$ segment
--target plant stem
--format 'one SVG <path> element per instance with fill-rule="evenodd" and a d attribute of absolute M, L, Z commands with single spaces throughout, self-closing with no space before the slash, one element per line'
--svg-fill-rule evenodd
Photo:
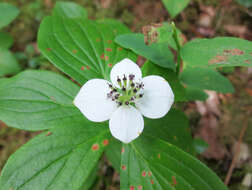
<path fill-rule="evenodd" d="M 173 28 L 173 37 L 175 41 L 177 48 L 177 61 L 176 74 L 179 75 L 180 71 L 180 69 L 182 61 L 181 55 L 180 53 L 181 49 L 181 45 L 180 45 L 177 33 L 176 27 L 173 21 L 171 24 Z"/>

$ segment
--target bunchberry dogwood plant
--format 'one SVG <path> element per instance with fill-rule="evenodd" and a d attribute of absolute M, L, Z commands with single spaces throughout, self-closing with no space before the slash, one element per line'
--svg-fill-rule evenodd
<path fill-rule="evenodd" d="M 153 24 L 146 27 L 143 34 L 133 33 L 123 24 L 114 19 L 88 20 L 86 10 L 73 3 L 57 2 L 51 16 L 45 17 L 40 26 L 38 34 L 38 47 L 43 56 L 66 75 L 61 75 L 51 71 L 24 71 L 13 77 L 0 79 L 0 120 L 12 127 L 24 130 L 41 132 L 37 136 L 18 150 L 10 157 L 1 173 L 0 182 L 0 190 L 89 190 L 97 180 L 96 174 L 100 167 L 99 161 L 107 160 L 120 175 L 120 190 L 227 190 L 227 188 L 216 174 L 198 160 L 196 156 L 208 147 L 205 143 L 198 139 L 193 139 L 188 119 L 180 105 L 186 105 L 186 101 L 207 100 L 207 95 L 204 90 L 212 90 L 222 93 L 232 93 L 234 89 L 230 81 L 219 72 L 218 67 L 251 66 L 252 60 L 252 47 L 251 42 L 238 38 L 222 37 L 211 39 L 197 39 L 185 43 L 182 37 L 182 32 L 172 23 L 163 23 Z M 189 0 L 177 1 L 173 0 L 165 1 L 166 7 L 172 8 L 170 3 L 178 3 L 182 5 L 176 9 L 168 9 L 174 17 L 189 3 Z M 140 68 L 136 63 L 140 55 L 144 58 Z"/>
<path fill-rule="evenodd" d="M 111 71 L 110 76 L 111 82 L 101 79 L 92 79 L 85 83 L 78 94 L 74 101 L 74 103 L 89 120 L 96 122 L 102 122 L 109 119 L 109 127 L 111 132 L 114 137 L 125 143 L 128 143 L 137 138 L 142 133 L 144 126 L 143 116 L 155 119 L 165 116 L 170 109 L 174 101 L 174 95 L 170 86 L 166 80 L 159 76 L 153 75 L 142 78 L 142 73 L 138 65 L 129 59 L 125 58 L 114 66 Z"/>
<path fill-rule="evenodd" d="M 2 77 L 6 75 L 12 75 L 16 74 L 21 71 L 21 68 L 16 59 L 9 49 L 13 44 L 13 39 L 11 35 L 2 31 L 7 26 L 18 16 L 19 12 L 18 8 L 10 4 L 1 1 L 0 4 L 0 13 L 1 11 L 0 18 L 0 58 L 0 77 Z M 8 15 L 4 15 L 5 12 L 8 12 Z"/>

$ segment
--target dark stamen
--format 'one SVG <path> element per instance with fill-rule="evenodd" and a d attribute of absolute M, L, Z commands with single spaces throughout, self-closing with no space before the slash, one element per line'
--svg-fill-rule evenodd
<path fill-rule="evenodd" d="M 113 101 L 119 106 L 124 105 L 135 105 L 134 103 L 136 99 L 142 98 L 144 94 L 142 93 L 141 92 L 144 86 L 145 85 L 141 82 L 136 82 L 134 81 L 135 77 L 135 75 L 131 74 L 130 73 L 127 77 L 124 73 L 123 77 L 119 78 L 121 77 L 117 76 L 117 82 L 120 87 L 118 88 L 109 83 L 107 83 L 110 89 L 110 91 L 111 92 L 107 93 L 107 98 L 108 98 Z"/>
<path fill-rule="evenodd" d="M 115 99 L 118 99 L 119 98 L 119 94 L 116 94 L 115 97 Z"/>
<path fill-rule="evenodd" d="M 118 76 L 117 81 L 118 83 L 122 81 L 121 80 Z"/>
<path fill-rule="evenodd" d="M 129 80 L 132 80 L 130 81 L 134 80 L 135 76 L 136 75 L 130 74 L 129 76 Z"/>

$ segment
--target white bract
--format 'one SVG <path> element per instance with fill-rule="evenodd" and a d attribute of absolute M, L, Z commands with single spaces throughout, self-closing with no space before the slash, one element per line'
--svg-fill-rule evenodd
<path fill-rule="evenodd" d="M 144 126 L 143 116 L 154 119 L 164 117 L 170 109 L 174 101 L 174 95 L 170 86 L 166 80 L 159 76 L 152 75 L 142 78 L 142 73 L 138 65 L 129 59 L 125 58 L 114 66 L 111 71 L 110 76 L 111 82 L 101 79 L 92 79 L 85 83 L 80 90 L 74 101 L 74 103 L 84 115 L 88 119 L 95 122 L 101 122 L 109 120 L 109 127 L 111 132 L 114 137 L 125 143 L 129 143 L 138 137 L 142 133 Z"/>

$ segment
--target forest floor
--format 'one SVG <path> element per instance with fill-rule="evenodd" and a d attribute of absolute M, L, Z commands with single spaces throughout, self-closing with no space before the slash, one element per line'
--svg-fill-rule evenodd
<path fill-rule="evenodd" d="M 189 118 L 194 137 L 202 137 L 211 147 L 198 157 L 211 168 L 225 181 L 227 174 L 235 155 L 238 159 L 235 165 L 229 185 L 231 190 L 249 190 L 252 186 L 250 188 L 245 186 L 244 178 L 250 173 L 252 176 L 252 72 L 252 68 L 233 68 L 220 71 L 227 76 L 233 84 L 236 90 L 234 94 L 219 94 L 212 92 L 208 92 L 210 98 L 205 102 L 192 102 L 180 105 L 185 111 Z M 176 25 L 183 33 L 186 39 L 190 40 L 196 37 L 200 37 L 233 36 L 243 38 L 252 41 L 252 11 L 240 5 L 234 0 L 192 0 L 189 5 L 175 20 Z M 1 0 L 17 6 L 21 11 L 20 15 L 6 30 L 14 37 L 15 41 L 12 51 L 16 53 L 20 63 L 22 64 L 23 69 L 44 69 L 57 71 L 52 65 L 41 56 L 36 47 L 36 41 L 37 33 L 41 20 L 46 16 L 50 14 L 56 0 Z M 155 0 L 74 0 L 79 4 L 84 6 L 87 10 L 91 19 L 110 18 L 115 18 L 120 20 L 128 26 L 135 32 L 141 32 L 142 27 L 155 23 L 172 20 L 160 0 Z M 7 127 L 5 124 L 0 122 L 0 171 L 10 154 L 36 134 Z M 106 189 L 115 190 L 119 188 L 119 176 L 112 168 L 105 158 L 103 158 L 105 165 L 101 165 L 101 169 L 93 189 Z M 240 144 L 240 151 L 237 153 L 236 149 Z M 245 135 L 241 137 L 241 131 L 245 131 Z"/>

